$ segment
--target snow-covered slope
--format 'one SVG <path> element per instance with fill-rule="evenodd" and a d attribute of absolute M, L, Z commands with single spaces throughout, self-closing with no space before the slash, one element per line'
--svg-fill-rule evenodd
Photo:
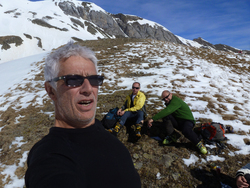
<path fill-rule="evenodd" d="M 97 51 L 96 54 L 100 57 L 99 61 L 101 62 L 99 67 L 100 73 L 105 76 L 105 84 L 100 87 L 99 95 L 109 96 L 116 91 L 126 91 L 131 89 L 131 83 L 138 81 L 141 83 L 142 91 L 148 95 L 147 100 L 148 109 L 153 108 L 163 109 L 155 104 L 161 104 L 160 94 L 164 89 L 168 89 L 175 93 L 185 96 L 185 100 L 189 105 L 196 119 L 209 118 L 227 125 L 231 125 L 235 129 L 235 134 L 225 134 L 229 139 L 228 144 L 238 149 L 230 152 L 230 158 L 239 155 L 249 155 L 250 145 L 244 143 L 250 136 L 240 133 L 240 131 L 249 132 L 249 125 L 250 97 L 249 93 L 250 85 L 249 78 L 250 56 L 236 56 L 235 54 L 221 51 L 216 51 L 190 48 L 186 46 L 171 43 L 157 41 L 145 42 L 129 43 L 122 46 L 115 46 Z M 0 64 L 0 80 L 4 80 L 0 94 L 0 130 L 1 144 L 4 143 L 4 147 L 0 148 L 0 156 L 2 157 L 0 163 L 1 174 L 0 187 L 3 182 L 5 188 L 23 187 L 24 183 L 23 179 L 26 167 L 26 161 L 28 152 L 34 141 L 29 137 L 40 128 L 45 128 L 43 123 L 36 122 L 38 125 L 31 131 L 27 124 L 28 108 L 33 107 L 33 113 L 37 116 L 44 116 L 43 121 L 50 118 L 54 113 L 51 108 L 43 108 L 48 100 L 48 97 L 43 86 L 44 80 L 41 72 L 44 64 L 43 60 L 46 53 L 32 56 Z M 199 159 L 205 165 L 212 161 L 225 161 L 225 156 L 219 156 L 209 152 L 206 156 L 202 157 L 195 151 L 189 150 L 185 158 L 179 158 L 187 168 L 191 165 L 194 165 Z M 110 51 L 115 50 L 116 59 Z M 22 67 L 16 69 L 21 63 Z M 136 61 L 139 56 L 140 61 Z M 16 129 L 12 133 L 11 129 Z M 6 132 L 9 133 L 5 138 Z M 12 156 L 11 158 L 3 156 Z M 39 75 L 38 79 L 34 79 Z M 102 107 L 98 106 L 98 110 Z M 9 110 L 11 114 L 7 114 Z M 118 105 L 114 103 L 113 106 Z"/>
<path fill-rule="evenodd" d="M 186 39 L 180 36 L 176 36 L 179 38 L 180 41 L 181 39 L 182 43 L 189 46 L 198 47 L 198 48 L 202 46 L 202 45 L 197 42 L 196 42 L 192 40 Z"/>
<path fill-rule="evenodd" d="M 116 15 L 112 15 L 94 3 L 78 1 L 79 0 L 49 0 L 33 2 L 26 0 L 13 0 L 9 1 L 0 1 L 0 63 L 40 53 L 44 51 L 49 51 L 62 45 L 73 39 L 74 41 L 85 40 L 95 40 L 101 38 L 115 38 L 116 36 L 136 38 L 150 38 L 158 40 L 165 40 L 185 44 L 197 47 L 201 46 L 196 42 L 179 37 L 176 36 L 167 29 L 158 23 L 131 15 L 123 15 L 120 17 Z"/>
<path fill-rule="evenodd" d="M 12 0 L 10 1 L 0 1 L 0 22 L 1 27 L 0 32 L 0 46 L 1 50 L 0 57 L 0 63 L 36 54 L 56 48 L 66 43 L 74 37 L 84 40 L 89 40 L 101 38 L 105 38 L 103 34 L 97 30 L 94 34 L 88 31 L 88 26 L 84 25 L 84 28 L 72 22 L 71 17 L 82 23 L 84 20 L 80 18 L 73 17 L 65 14 L 58 5 L 59 0 L 55 1 L 50 0 L 34 2 L 26 0 Z M 14 36 L 8 40 L 13 40 L 9 49 L 3 49 L 3 45 L 1 42 L 7 36 Z M 88 4 L 88 5 L 91 10 L 106 12 L 102 8 L 92 3 Z M 22 41 L 22 44 L 15 44 L 16 37 L 20 37 Z M 72 0 L 70 1 L 76 5 L 81 5 L 81 1 Z"/>

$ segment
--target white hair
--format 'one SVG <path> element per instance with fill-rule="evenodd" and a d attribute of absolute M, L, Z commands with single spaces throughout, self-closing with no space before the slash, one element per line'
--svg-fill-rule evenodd
<path fill-rule="evenodd" d="M 97 59 L 94 52 L 88 48 L 74 43 L 75 42 L 71 41 L 64 46 L 56 50 L 48 55 L 45 61 L 44 74 L 45 81 L 49 81 L 58 76 L 59 70 L 59 66 L 61 61 L 62 62 L 66 60 L 66 59 L 72 56 L 80 56 L 83 58 L 84 58 L 88 59 L 94 63 L 96 70 L 96 72 L 98 72 L 97 63 Z M 56 86 L 55 82 L 52 82 L 51 85 L 55 90 Z"/>

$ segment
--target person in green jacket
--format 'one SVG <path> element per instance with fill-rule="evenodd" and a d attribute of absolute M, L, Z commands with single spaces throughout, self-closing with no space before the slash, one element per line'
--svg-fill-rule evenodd
<path fill-rule="evenodd" d="M 140 90 L 140 83 L 138 82 L 134 82 L 132 86 L 132 92 L 126 98 L 123 106 L 117 111 L 117 115 L 121 116 L 120 120 L 116 125 L 114 128 L 109 130 L 113 135 L 117 136 L 117 135 L 120 130 L 122 126 L 124 126 L 128 118 L 131 118 L 136 117 L 136 135 L 137 137 L 141 137 L 141 128 L 143 124 L 144 120 L 144 116 L 146 116 L 146 111 L 145 104 L 146 96 Z"/>
<path fill-rule="evenodd" d="M 195 124 L 195 120 L 191 111 L 188 105 L 182 100 L 176 96 L 172 95 L 172 93 L 165 89 L 162 93 L 162 100 L 165 102 L 166 108 L 162 110 L 158 113 L 151 118 L 153 119 L 149 119 L 148 124 L 149 127 L 152 127 L 154 121 L 161 119 L 163 120 L 163 126 L 165 126 L 166 131 L 166 135 L 167 135 L 163 141 L 163 144 L 169 144 L 173 142 L 176 142 L 180 136 L 174 129 L 181 131 L 183 135 L 196 145 L 202 154 L 206 154 L 207 152 L 206 147 L 202 144 L 201 139 L 193 130 L 193 128 Z"/>

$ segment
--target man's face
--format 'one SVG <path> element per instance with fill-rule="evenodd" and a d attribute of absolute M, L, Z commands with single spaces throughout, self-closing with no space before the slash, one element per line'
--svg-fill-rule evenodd
<path fill-rule="evenodd" d="M 56 111 L 56 121 L 58 121 L 59 127 L 72 128 L 82 128 L 87 127 L 95 122 L 95 115 L 97 102 L 98 90 L 98 86 L 92 86 L 86 78 L 82 85 L 78 87 L 68 87 L 62 79 L 57 82 L 57 89 L 55 92 L 55 100 L 54 100 Z M 93 62 L 88 59 L 85 59 L 79 56 L 71 56 L 65 61 L 60 63 L 59 72 L 58 76 L 63 76 L 71 74 L 75 74 L 79 75 L 84 76 L 96 75 L 97 73 Z"/>
<path fill-rule="evenodd" d="M 138 83 L 134 83 L 132 87 L 132 91 L 133 95 L 137 95 L 137 94 L 140 89 L 140 85 Z"/>
<path fill-rule="evenodd" d="M 172 98 L 172 94 L 169 92 L 163 92 L 162 95 L 162 100 L 166 103 L 164 104 L 169 104 L 169 102 L 170 102 Z"/>

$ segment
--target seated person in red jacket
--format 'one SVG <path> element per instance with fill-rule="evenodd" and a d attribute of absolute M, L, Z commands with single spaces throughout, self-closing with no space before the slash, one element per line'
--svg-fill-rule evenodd
<path fill-rule="evenodd" d="M 168 144 L 174 142 L 176 142 L 179 137 L 178 133 L 174 130 L 174 128 L 182 132 L 182 134 L 198 147 L 200 151 L 203 155 L 207 153 L 206 147 L 202 144 L 200 137 L 193 131 L 194 124 L 195 126 L 195 121 L 192 113 L 188 105 L 182 100 L 176 96 L 172 95 L 172 93 L 167 90 L 166 90 L 162 92 L 162 100 L 165 102 L 166 108 L 165 108 L 155 115 L 148 122 L 148 126 L 151 127 L 153 122 L 157 120 L 162 119 L 163 121 L 162 126 L 165 126 L 166 130 L 167 137 L 163 140 L 163 144 Z"/>

